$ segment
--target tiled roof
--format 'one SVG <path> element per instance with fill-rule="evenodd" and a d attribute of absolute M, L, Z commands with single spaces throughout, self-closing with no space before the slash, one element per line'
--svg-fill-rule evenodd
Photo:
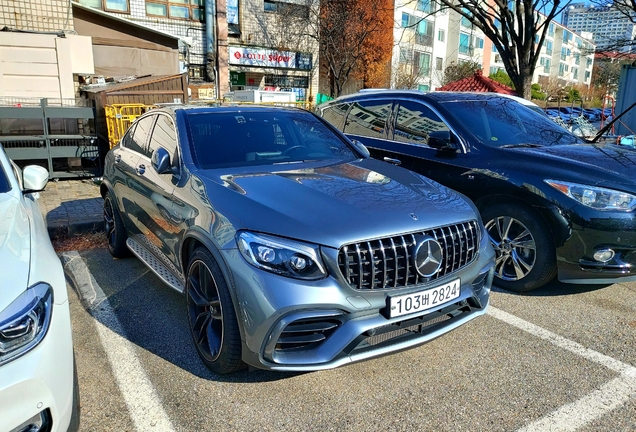
<path fill-rule="evenodd" d="M 448 84 L 442 87 L 437 88 L 436 90 L 441 91 L 470 92 L 492 92 L 512 95 L 516 95 L 515 91 L 509 87 L 484 76 L 481 70 L 477 70 L 473 76 L 462 79 Z"/>

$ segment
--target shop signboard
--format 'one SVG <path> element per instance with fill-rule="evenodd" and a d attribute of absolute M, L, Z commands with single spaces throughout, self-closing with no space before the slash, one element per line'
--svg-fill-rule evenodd
<path fill-rule="evenodd" d="M 252 66 L 295 69 L 311 70 L 312 60 L 311 54 L 274 50 L 259 48 L 235 47 L 229 46 L 229 63 L 233 65 Z"/>

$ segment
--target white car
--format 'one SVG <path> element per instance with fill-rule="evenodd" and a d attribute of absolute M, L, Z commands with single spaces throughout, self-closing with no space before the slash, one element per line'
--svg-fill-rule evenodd
<path fill-rule="evenodd" d="M 51 244 L 44 221 L 37 202 L 37 191 L 42 191 L 48 180 L 48 170 L 38 166 L 28 166 L 21 170 L 8 159 L 4 149 L 0 145 L 0 432 L 44 431 L 51 432 L 77 430 L 79 423 L 79 395 L 74 363 L 69 305 L 63 268 Z"/>

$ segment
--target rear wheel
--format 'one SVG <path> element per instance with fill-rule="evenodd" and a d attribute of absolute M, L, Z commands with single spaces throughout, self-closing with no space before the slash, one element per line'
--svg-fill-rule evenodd
<path fill-rule="evenodd" d="M 241 340 L 236 316 L 231 297 L 224 277 L 218 265 L 208 250 L 204 248 L 198 248 L 193 253 L 188 266 L 186 285 L 186 299 L 188 318 L 192 335 L 198 354 L 205 365 L 213 372 L 220 374 L 226 374 L 234 372 L 244 366 L 241 360 Z"/>
<path fill-rule="evenodd" d="M 108 248 L 111 254 L 117 258 L 123 258 L 129 256 L 130 252 L 126 245 L 127 233 L 120 215 L 110 191 L 105 194 L 104 201 L 103 210 L 105 225 L 105 229 L 108 242 Z"/>
<path fill-rule="evenodd" d="M 550 235 L 549 227 L 540 215 L 530 208 L 518 205 L 498 204 L 482 210 L 482 216 L 486 229 L 496 253 L 495 276 L 495 285 L 516 292 L 524 292 L 541 287 L 553 279 L 556 274 L 556 253 L 554 243 Z"/>

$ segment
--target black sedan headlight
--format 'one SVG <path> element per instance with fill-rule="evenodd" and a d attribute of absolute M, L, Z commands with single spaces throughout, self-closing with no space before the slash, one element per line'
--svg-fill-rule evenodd
<path fill-rule="evenodd" d="M 6 308 L 0 312 L 0 365 L 7 363 L 27 353 L 40 343 L 47 333 L 51 321 L 53 301 L 53 292 L 51 287 L 44 283 L 38 283 L 28 289 L 23 293 Z"/>
<path fill-rule="evenodd" d="M 632 211 L 636 206 L 636 196 L 625 192 L 594 186 L 554 180 L 545 180 L 546 183 L 573 199 L 586 206 L 598 210 L 607 210 Z"/>
<path fill-rule="evenodd" d="M 242 231 L 237 236 L 238 248 L 247 262 L 258 268 L 287 277 L 309 280 L 316 280 L 326 277 L 327 273 L 321 259 L 318 246 L 310 244 L 272 236 Z"/>

